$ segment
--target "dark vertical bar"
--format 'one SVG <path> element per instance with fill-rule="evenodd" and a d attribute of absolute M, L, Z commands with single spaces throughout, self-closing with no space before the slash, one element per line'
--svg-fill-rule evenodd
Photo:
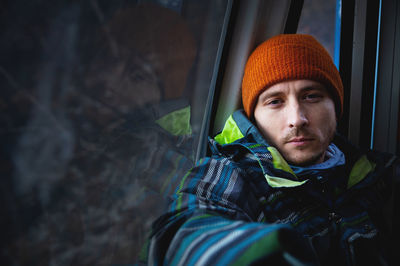
<path fill-rule="evenodd" d="M 290 34 L 298 32 L 297 31 L 298 25 L 300 17 L 304 2 L 304 0 L 292 0 L 290 6 L 286 23 L 284 31 L 284 33 Z"/>
<path fill-rule="evenodd" d="M 364 68 L 362 90 L 362 100 L 361 111 L 360 130 L 359 145 L 362 147 L 369 148 L 371 141 L 371 133 L 372 118 L 374 94 L 375 80 L 376 52 L 377 54 L 377 42 L 379 19 L 379 0 L 369 0 L 367 3 L 366 29 L 364 55 Z"/>
<path fill-rule="evenodd" d="M 379 0 L 370 0 L 368 1 L 356 0 L 355 4 L 354 21 L 353 50 L 352 62 L 351 85 L 349 112 L 349 123 L 348 138 L 355 144 L 364 148 L 369 148 L 370 144 L 372 116 L 373 99 L 374 95 L 374 83 L 376 55 L 377 35 L 379 12 Z"/>
<path fill-rule="evenodd" d="M 338 132 L 346 137 L 348 135 L 348 131 L 350 95 L 351 81 L 352 68 L 353 46 L 354 13 L 355 1 L 353 0 L 347 0 L 342 2 L 341 11 L 341 21 L 340 44 L 340 59 L 339 68 L 344 87 L 344 101 L 343 114 L 338 124 Z"/>

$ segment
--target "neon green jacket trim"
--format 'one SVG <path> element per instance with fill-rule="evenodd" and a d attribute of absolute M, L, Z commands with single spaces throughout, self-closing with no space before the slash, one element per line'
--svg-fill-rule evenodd
<path fill-rule="evenodd" d="M 174 111 L 166 115 L 155 121 L 157 124 L 170 133 L 175 136 L 179 136 L 190 135 L 192 134 L 192 129 L 190 124 L 190 120 L 191 112 L 190 106 L 187 106 L 187 107 Z"/>

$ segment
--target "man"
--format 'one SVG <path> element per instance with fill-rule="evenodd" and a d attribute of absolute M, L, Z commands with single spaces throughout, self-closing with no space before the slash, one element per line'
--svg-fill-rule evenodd
<path fill-rule="evenodd" d="M 326 50 L 313 37 L 306 35 L 278 35 L 261 44 L 252 54 L 247 62 L 242 84 L 242 98 L 244 110 L 235 112 L 228 120 L 222 132 L 210 141 L 213 153 L 212 157 L 203 159 L 183 178 L 168 212 L 155 223 L 149 250 L 149 264 L 246 265 L 250 264 L 281 265 L 362 265 L 386 265 L 392 262 L 389 242 L 391 237 L 390 210 L 386 210 L 391 194 L 393 156 L 360 151 L 335 133 L 337 118 L 341 116 L 343 105 L 343 86 L 339 74 Z"/>

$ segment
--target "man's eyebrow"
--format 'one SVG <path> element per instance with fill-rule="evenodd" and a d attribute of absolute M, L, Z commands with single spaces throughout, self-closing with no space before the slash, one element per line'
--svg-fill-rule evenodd
<path fill-rule="evenodd" d="M 327 88 L 326 90 L 325 86 L 317 84 L 313 84 L 308 86 L 307 86 L 301 89 L 302 92 L 312 91 L 313 90 L 317 90 L 323 92 L 327 92 Z"/>
<path fill-rule="evenodd" d="M 269 92 L 267 91 L 263 96 L 262 94 L 262 99 L 270 98 L 271 97 L 275 97 L 280 95 L 283 93 L 280 91 L 274 91 L 276 92 L 272 91 L 273 92 L 269 91 Z"/>

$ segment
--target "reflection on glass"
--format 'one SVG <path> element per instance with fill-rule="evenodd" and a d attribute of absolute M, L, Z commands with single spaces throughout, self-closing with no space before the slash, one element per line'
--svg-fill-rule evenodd
<path fill-rule="evenodd" d="M 132 264 L 145 252 L 145 242 L 151 227 L 151 222 L 162 213 L 168 202 L 168 195 L 172 193 L 185 173 L 192 166 L 200 122 L 199 115 L 204 108 L 209 87 L 195 85 L 209 83 L 227 1 L 127 1 L 66 1 L 9 1 L 2 5 L 0 43 L 3 60 L 0 65 L 2 142 L 1 149 L 1 168 L 3 179 L 1 186 L 2 246 L 2 264 L 65 265 Z"/>

